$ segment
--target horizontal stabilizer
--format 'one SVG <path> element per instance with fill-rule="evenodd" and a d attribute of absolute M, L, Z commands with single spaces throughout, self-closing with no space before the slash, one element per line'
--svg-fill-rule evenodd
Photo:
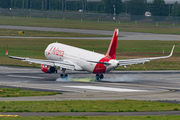
<path fill-rule="evenodd" d="M 103 62 L 91 61 L 86 61 L 89 62 L 102 64 L 109 65 L 112 63 L 107 62 Z"/>

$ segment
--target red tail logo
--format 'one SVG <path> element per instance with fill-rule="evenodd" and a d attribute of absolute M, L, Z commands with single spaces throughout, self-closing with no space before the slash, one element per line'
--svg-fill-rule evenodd
<path fill-rule="evenodd" d="M 115 29 L 111 42 L 108 50 L 106 54 L 106 57 L 113 59 L 117 58 L 116 57 L 116 55 L 117 43 L 119 30 L 117 29 Z"/>

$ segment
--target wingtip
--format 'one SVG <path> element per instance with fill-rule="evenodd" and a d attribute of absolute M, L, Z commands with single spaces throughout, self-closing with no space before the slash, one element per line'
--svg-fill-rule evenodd
<path fill-rule="evenodd" d="M 175 45 L 173 45 L 173 48 L 175 48 Z"/>
<path fill-rule="evenodd" d="M 7 45 L 6 52 L 6 56 L 8 56 L 8 43 Z"/>
<path fill-rule="evenodd" d="M 172 50 L 174 50 L 175 46 L 174 44 Z"/>
<path fill-rule="evenodd" d="M 119 33 L 119 29 L 116 28 L 115 31 L 117 32 L 117 36 Z"/>
<path fill-rule="evenodd" d="M 173 47 L 171 51 L 170 56 L 172 56 L 175 46 L 174 44 Z"/>

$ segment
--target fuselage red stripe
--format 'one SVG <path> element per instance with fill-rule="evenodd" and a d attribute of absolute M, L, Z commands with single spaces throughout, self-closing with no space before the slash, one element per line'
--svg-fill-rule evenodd
<path fill-rule="evenodd" d="M 106 71 L 106 66 L 103 64 L 97 63 L 93 71 L 93 73 L 98 74 L 107 72 Z M 103 57 L 99 62 L 108 62 L 112 59 L 108 57 Z"/>

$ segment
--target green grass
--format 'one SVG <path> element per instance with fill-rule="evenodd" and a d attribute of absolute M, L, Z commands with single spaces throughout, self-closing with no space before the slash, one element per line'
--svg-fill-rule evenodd
<path fill-rule="evenodd" d="M 180 105 L 178 104 L 165 103 L 155 102 L 146 101 L 126 100 L 69 100 L 71 101 L 66 100 L 64 101 L 35 101 L 37 102 L 31 101 L 0 101 L 0 112 L 131 112 L 150 111 L 174 111 L 180 110 Z"/>
<path fill-rule="evenodd" d="M 38 37 L 110 37 L 107 35 L 100 35 L 88 34 L 72 33 L 58 32 L 44 31 L 40 31 L 24 30 L 18 30 L 4 29 L 0 29 L 0 36 L 23 36 Z M 19 31 L 24 31 L 24 34 L 19 34 Z"/>
<path fill-rule="evenodd" d="M 14 18 L 16 19 L 8 18 L 0 18 L 0 25 L 7 25 L 26 26 L 33 26 L 38 27 L 36 26 L 43 27 L 49 27 L 64 28 L 68 28 L 83 29 L 102 30 L 113 30 L 116 28 L 117 28 L 121 31 L 139 32 L 154 33 L 173 34 L 180 34 L 180 27 L 175 27 L 156 26 L 155 23 L 139 23 L 135 24 L 134 22 L 121 22 L 121 24 L 119 24 L 119 21 L 115 22 L 89 22 L 87 21 L 83 22 L 75 20 L 68 20 L 52 19 L 48 20 L 44 18 L 35 18 L 31 19 L 23 18 Z M 169 26 L 170 24 L 158 24 L 161 25 L 165 25 Z M 172 26 L 172 23 L 171 25 Z"/>
<path fill-rule="evenodd" d="M 179 120 L 180 118 L 180 116 L 177 116 L 168 115 L 164 116 L 60 116 L 44 117 L 33 116 L 25 117 L 1 117 L 1 120 L 26 120 L 24 119 L 29 120 Z"/>
<path fill-rule="evenodd" d="M 15 97 L 30 96 L 43 96 L 52 95 L 61 94 L 63 93 L 53 92 L 44 92 L 36 91 L 26 90 L 15 88 L 0 88 L 0 90 L 3 90 L 1 91 L 0 92 L 0 97 Z"/>
<path fill-rule="evenodd" d="M 118 41 L 117 50 L 117 59 L 141 58 L 144 57 L 153 57 L 160 56 L 169 55 L 173 45 L 176 45 L 174 52 L 173 57 L 167 59 L 155 60 L 150 61 L 152 62 L 147 63 L 143 66 L 142 64 L 127 66 L 127 69 L 124 69 L 122 66 L 116 69 L 123 70 L 173 70 L 180 70 L 180 41 L 148 41 L 128 40 L 120 40 L 122 41 Z M 19 60 L 16 60 L 8 58 L 5 54 L 7 44 L 9 44 L 9 55 L 15 56 L 26 57 L 42 59 L 46 59 L 44 56 L 44 50 L 46 49 L 47 45 L 53 42 L 57 42 L 66 44 L 74 46 L 104 54 L 106 53 L 110 42 L 110 40 L 73 40 L 45 39 L 16 39 L 4 38 L 0 38 L 0 65 L 10 65 L 25 66 L 38 67 L 41 65 L 32 64 L 34 65 L 29 65 L 28 62 L 23 62 Z M 165 53 L 164 55 L 163 53 L 163 49 Z"/>

